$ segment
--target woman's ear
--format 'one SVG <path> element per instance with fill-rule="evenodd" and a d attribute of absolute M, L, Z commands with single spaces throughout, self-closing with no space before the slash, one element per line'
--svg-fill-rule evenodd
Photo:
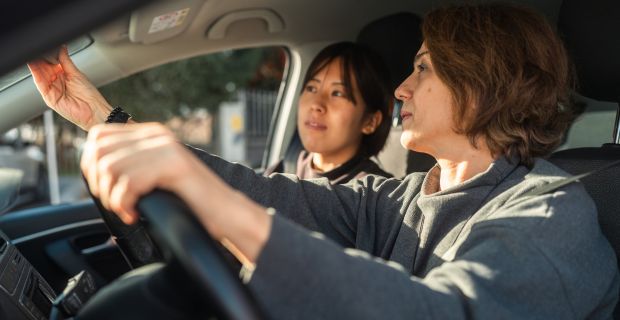
<path fill-rule="evenodd" d="M 382 114 L 380 110 L 377 110 L 377 111 L 371 114 L 367 115 L 364 124 L 362 128 L 362 133 L 366 135 L 369 135 L 375 132 L 375 131 L 381 123 L 383 118 Z"/>

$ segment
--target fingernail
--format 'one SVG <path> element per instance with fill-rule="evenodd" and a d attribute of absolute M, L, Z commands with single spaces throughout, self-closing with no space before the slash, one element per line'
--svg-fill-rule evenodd
<path fill-rule="evenodd" d="M 125 224 L 129 225 L 133 224 L 136 220 L 134 215 L 128 212 L 123 212 L 121 218 Z"/>

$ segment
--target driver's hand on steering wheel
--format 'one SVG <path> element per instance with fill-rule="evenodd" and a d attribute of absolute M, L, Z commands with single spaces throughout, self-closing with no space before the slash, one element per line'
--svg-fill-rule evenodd
<path fill-rule="evenodd" d="M 135 206 L 139 198 L 157 188 L 175 193 L 191 208 L 201 223 L 214 238 L 233 245 L 243 257 L 237 257 L 253 264 L 268 238 L 272 220 L 266 209 L 257 204 L 243 194 L 231 188 L 181 144 L 170 130 L 158 123 L 122 125 L 118 124 L 96 125 L 90 129 L 80 165 L 92 193 L 101 200 L 102 206 L 116 213 L 126 224 L 134 223 L 139 219 Z"/>

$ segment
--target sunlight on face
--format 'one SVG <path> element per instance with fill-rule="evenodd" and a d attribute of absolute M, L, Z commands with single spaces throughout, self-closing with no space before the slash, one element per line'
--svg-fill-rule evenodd
<path fill-rule="evenodd" d="M 401 83 L 395 92 L 395 97 L 403 102 L 401 112 L 403 132 L 401 136 L 401 144 L 408 149 L 431 154 L 436 154 L 439 149 L 450 147 L 450 141 L 457 135 L 453 129 L 453 121 L 452 96 L 449 89 L 440 79 L 433 68 L 431 54 L 423 43 L 414 59 L 414 69 L 411 75 Z"/>

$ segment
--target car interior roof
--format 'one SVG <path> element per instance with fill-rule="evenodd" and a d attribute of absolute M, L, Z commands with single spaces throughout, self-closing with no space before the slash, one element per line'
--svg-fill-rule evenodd
<path fill-rule="evenodd" d="M 89 48 L 74 57 L 78 66 L 82 67 L 94 83 L 100 85 L 137 72 L 159 64 L 201 54 L 236 48 L 270 45 L 281 45 L 301 50 L 313 43 L 323 45 L 330 42 L 342 40 L 353 40 L 361 29 L 369 22 L 384 16 L 398 12 L 411 12 L 421 15 L 431 7 L 451 1 L 433 1 L 429 0 L 411 1 L 407 0 L 371 1 L 344 0 L 338 1 L 318 0 L 305 2 L 276 0 L 248 1 L 220 0 L 166 0 L 154 2 L 148 6 L 134 11 L 132 15 L 126 15 L 92 32 L 95 43 Z M 153 7 L 170 5 L 170 3 L 187 3 L 191 5 L 198 3 L 199 10 L 185 31 L 164 41 L 146 45 L 129 41 L 128 37 L 130 20 Z M 207 35 L 210 26 L 229 13 L 262 8 L 273 12 L 283 20 L 283 30 L 273 34 L 266 30 L 264 22 L 259 19 L 247 19 L 233 23 L 228 27 L 226 36 L 221 39 L 209 39 Z M 561 0 L 538 1 L 524 0 L 523 3 L 536 7 L 555 21 Z M 21 96 L 34 93 L 34 86 L 29 83 L 25 86 L 19 86 L 0 92 L 0 96 L 11 95 L 8 91 L 14 91 Z M 43 110 L 39 99 L 25 99 L 24 108 L 36 113 Z M 7 104 L 16 100 L 4 98 L 0 100 L 0 110 L 10 112 Z M 9 129 L 4 121 L 0 121 L 0 131 Z M 89 64 L 89 60 L 96 60 L 99 66 Z M 310 48 L 309 53 L 314 54 L 318 49 Z M 26 115 L 17 114 L 18 118 Z"/>
<path fill-rule="evenodd" d="M 451 1 L 411 1 L 407 0 L 371 1 L 342 0 L 338 1 L 317 0 L 303 3 L 296 1 L 253 1 L 249 3 L 245 1 L 215 0 L 185 0 L 186 2 L 199 3 L 199 10 L 186 30 L 179 35 L 158 43 L 146 45 L 127 41 L 128 26 L 130 20 L 140 16 L 140 11 L 148 11 L 149 7 L 142 8 L 132 14 L 131 18 L 127 16 L 109 24 L 92 33 L 96 43 L 101 46 L 111 61 L 125 74 L 132 73 L 155 64 L 204 53 L 239 48 L 268 45 L 284 45 L 294 48 L 309 43 L 331 42 L 341 40 L 354 40 L 362 28 L 370 22 L 391 14 L 402 12 L 411 12 L 421 16 L 429 9 L 441 3 L 447 3 Z M 210 31 L 217 23 L 235 12 L 245 12 L 260 9 L 272 12 L 282 20 L 283 28 L 278 32 L 268 32 L 265 20 L 259 15 L 255 18 L 240 19 L 228 25 L 225 36 L 219 39 L 214 39 L 209 36 Z M 555 23 L 561 0 L 521 1 L 542 11 Z M 150 6 L 162 6 L 171 1 L 158 1 Z M 130 50 L 134 54 L 130 56 L 125 53 Z"/>

